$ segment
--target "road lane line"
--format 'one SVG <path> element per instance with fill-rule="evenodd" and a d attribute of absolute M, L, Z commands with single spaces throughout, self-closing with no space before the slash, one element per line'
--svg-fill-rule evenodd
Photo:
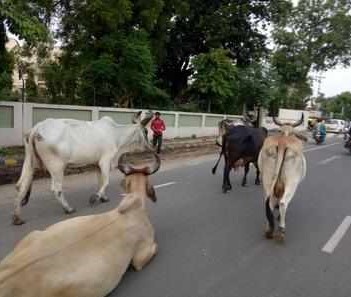
<path fill-rule="evenodd" d="M 174 181 L 162 184 L 156 185 L 153 187 L 156 189 L 165 187 L 176 184 L 176 182 L 172 182 Z M 121 193 L 121 196 L 126 196 L 126 193 Z"/>
<path fill-rule="evenodd" d="M 341 156 L 337 155 L 335 156 L 333 156 L 329 158 L 323 160 L 317 163 L 319 165 L 325 165 L 333 161 L 341 158 Z"/>
<path fill-rule="evenodd" d="M 329 145 L 324 145 L 320 146 L 307 149 L 304 150 L 304 152 L 308 152 L 317 150 L 321 150 L 325 148 L 339 144 L 342 144 L 339 142 L 335 142 L 337 143 L 327 144 Z"/>
<path fill-rule="evenodd" d="M 176 184 L 176 182 L 169 182 L 167 183 L 156 185 L 153 187 L 156 189 L 165 187 Z"/>
<path fill-rule="evenodd" d="M 342 222 L 334 233 L 322 249 L 323 252 L 331 254 L 337 246 L 349 228 L 351 224 L 351 216 L 346 216 Z"/>

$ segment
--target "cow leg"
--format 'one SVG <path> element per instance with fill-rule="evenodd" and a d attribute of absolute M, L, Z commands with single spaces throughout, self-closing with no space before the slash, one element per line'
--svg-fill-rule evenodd
<path fill-rule="evenodd" d="M 90 204 L 93 205 L 99 200 L 102 202 L 108 202 L 109 200 L 105 193 L 106 187 L 108 186 L 109 182 L 110 167 L 110 163 L 111 159 L 110 158 L 101 160 L 99 163 L 100 172 L 99 173 L 99 191 L 95 194 L 90 197 Z"/>
<path fill-rule="evenodd" d="M 244 176 L 242 182 L 242 184 L 241 184 L 243 187 L 246 186 L 247 182 L 247 175 L 249 171 L 250 167 L 250 163 L 246 163 L 245 165 L 245 169 Z"/>
<path fill-rule="evenodd" d="M 279 226 L 278 231 L 276 237 L 277 240 L 281 242 L 284 242 L 285 238 L 285 220 L 287 205 L 282 200 L 279 204 Z"/>
<path fill-rule="evenodd" d="M 255 185 L 259 185 L 261 184 L 260 181 L 260 172 L 257 161 L 253 163 L 255 164 L 254 165 L 256 169 L 256 174 Z"/>
<path fill-rule="evenodd" d="M 229 177 L 231 168 L 226 161 L 224 168 L 223 175 L 223 179 L 222 192 L 225 193 L 230 190 L 232 189 L 232 188 Z"/>
<path fill-rule="evenodd" d="M 267 239 L 272 239 L 275 226 L 274 221 L 273 208 L 271 204 L 271 200 L 270 197 L 266 197 L 265 204 L 265 210 L 267 222 L 266 227 L 265 235 Z"/>
<path fill-rule="evenodd" d="M 140 271 L 145 265 L 149 263 L 152 258 L 157 254 L 158 247 L 155 241 L 150 244 L 141 244 L 141 246 L 137 251 L 132 260 L 132 264 L 135 269 L 135 270 Z"/>
<path fill-rule="evenodd" d="M 75 212 L 75 209 L 71 207 L 65 198 L 62 190 L 63 186 L 64 169 L 64 165 L 61 161 L 58 161 L 54 162 L 50 162 L 49 166 L 47 166 L 47 168 L 51 176 L 51 189 L 53 192 L 55 197 L 59 202 L 63 208 L 66 214 L 70 214 Z"/>
<path fill-rule="evenodd" d="M 100 192 L 102 188 L 103 188 L 105 179 L 106 177 L 103 175 L 101 170 L 99 166 L 98 176 L 99 188 Z M 99 194 L 100 193 L 96 194 L 98 199 L 102 202 L 108 202 L 109 200 L 109 199 L 106 195 L 105 190 L 102 191 L 104 192 L 100 194 L 102 196 L 99 196 Z M 109 178 L 109 168 L 108 166 L 107 178 Z M 105 188 L 106 190 L 106 185 Z"/>

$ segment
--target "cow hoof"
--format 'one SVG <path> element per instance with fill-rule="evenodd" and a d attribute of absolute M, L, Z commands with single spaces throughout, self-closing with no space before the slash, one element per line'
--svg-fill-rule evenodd
<path fill-rule="evenodd" d="M 273 230 L 267 230 L 266 232 L 265 230 L 265 235 L 266 239 L 273 239 Z"/>
<path fill-rule="evenodd" d="M 72 208 L 68 209 L 64 209 L 64 211 L 67 215 L 72 214 L 76 212 L 76 209 Z"/>
<path fill-rule="evenodd" d="M 93 196 L 92 194 L 89 200 L 90 206 L 93 207 L 96 203 L 97 201 L 101 199 L 97 194 L 93 194 Z"/>
<path fill-rule="evenodd" d="M 20 218 L 19 216 L 15 215 L 13 215 L 12 220 L 13 225 L 21 225 L 25 224 L 25 221 Z"/>
<path fill-rule="evenodd" d="M 285 230 L 281 228 L 280 227 L 276 235 L 275 236 L 276 241 L 279 243 L 284 243 L 285 241 Z"/>
<path fill-rule="evenodd" d="M 111 200 L 107 197 L 100 197 L 100 202 L 102 203 L 106 203 L 110 201 Z"/>

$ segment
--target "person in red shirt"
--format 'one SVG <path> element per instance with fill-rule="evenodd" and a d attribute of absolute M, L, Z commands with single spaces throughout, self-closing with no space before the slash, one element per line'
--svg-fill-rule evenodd
<path fill-rule="evenodd" d="M 156 147 L 157 145 L 157 153 L 159 154 L 161 150 L 163 133 L 166 129 L 166 127 L 164 121 L 160 118 L 161 114 L 158 112 L 155 113 L 155 118 L 152 120 L 151 125 L 151 129 L 153 132 L 153 146 Z"/>

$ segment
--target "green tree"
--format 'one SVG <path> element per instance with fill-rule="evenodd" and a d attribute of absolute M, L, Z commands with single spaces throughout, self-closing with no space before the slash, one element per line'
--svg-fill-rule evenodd
<path fill-rule="evenodd" d="M 334 117 L 346 119 L 350 120 L 351 118 L 351 93 L 349 92 L 344 92 L 340 94 L 330 98 L 325 98 L 322 100 L 320 100 L 322 106 L 322 110 L 328 113 L 334 113 Z"/>
<path fill-rule="evenodd" d="M 74 0 L 60 2 L 61 25 L 57 35 L 64 41 L 63 54 L 60 61 L 63 71 L 71 74 L 73 68 L 75 74 L 72 99 L 87 104 L 93 104 L 105 106 L 110 106 L 117 103 L 121 106 L 134 106 L 135 102 L 141 101 L 143 97 L 148 98 L 156 97 L 162 93 L 155 85 L 155 66 L 150 44 L 148 32 L 152 30 L 161 11 L 164 3 L 160 0 L 146 1 L 133 1 L 129 0 L 113 1 L 99 1 L 93 0 L 83 1 Z"/>
<path fill-rule="evenodd" d="M 7 92 L 11 90 L 12 82 L 11 76 L 12 74 L 14 63 L 13 59 L 4 46 L 8 40 L 6 34 L 6 30 L 16 35 L 21 39 L 23 39 L 30 45 L 34 45 L 40 42 L 48 40 L 48 31 L 46 25 L 49 19 L 51 9 L 53 4 L 51 0 L 2 0 L 0 3 L 0 92 Z"/>
<path fill-rule="evenodd" d="M 34 72 L 33 70 L 29 70 L 28 72 L 27 70 L 27 76 L 25 89 L 27 101 L 34 102 L 38 100 L 39 93 L 38 91 L 38 87 L 35 80 Z"/>
<path fill-rule="evenodd" d="M 170 93 L 173 98 L 182 98 L 187 87 L 188 79 L 194 73 L 190 62 L 192 57 L 202 53 L 207 53 L 212 48 L 224 48 L 229 50 L 231 57 L 236 65 L 241 68 L 258 61 L 268 53 L 266 46 L 267 35 L 262 32 L 262 27 L 274 19 L 279 19 L 277 14 L 283 11 L 284 4 L 288 1 L 280 1 L 278 6 L 277 1 L 241 0 L 243 1 L 223 0 L 214 1 L 208 0 L 170 1 L 174 5 L 178 4 L 182 9 L 177 10 L 165 5 L 165 11 L 169 14 L 168 18 L 173 20 L 161 28 L 169 32 L 165 40 L 163 53 L 158 55 L 158 75 L 164 86 Z"/>
<path fill-rule="evenodd" d="M 227 57 L 227 52 L 218 48 L 217 50 L 213 50 L 206 54 L 201 54 L 196 57 L 193 62 L 195 71 L 193 78 L 194 80 L 190 88 L 191 93 L 196 97 L 204 101 L 207 112 L 216 111 L 222 112 L 227 111 L 236 104 L 237 82 L 237 70 L 231 59 Z"/>
<path fill-rule="evenodd" d="M 350 13 L 351 6 L 351 2 L 347 1 L 329 0 L 308 0 L 304 1 L 299 1 L 298 5 L 293 9 L 286 19 L 281 20 L 275 28 L 273 35 L 277 48 L 274 54 L 272 61 L 278 72 L 281 80 L 281 89 L 280 87 L 281 98 L 280 105 L 288 107 L 304 107 L 304 101 L 311 93 L 309 74 L 312 71 L 324 71 L 333 67 L 338 64 L 349 65 L 351 60 L 351 17 Z"/>

